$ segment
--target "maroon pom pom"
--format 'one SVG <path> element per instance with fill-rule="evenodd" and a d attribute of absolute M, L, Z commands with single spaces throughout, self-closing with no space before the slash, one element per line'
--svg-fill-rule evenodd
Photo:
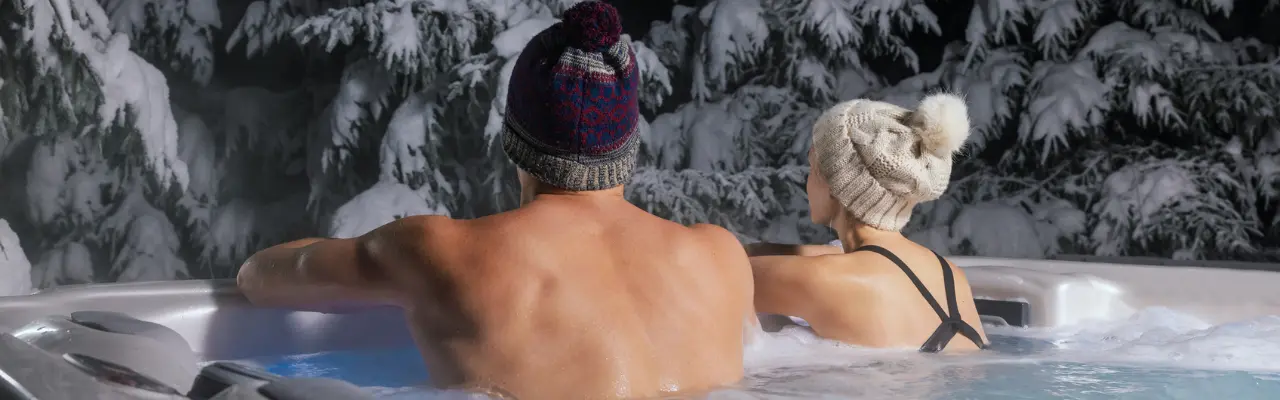
<path fill-rule="evenodd" d="M 613 6 L 603 2 L 593 0 L 576 4 L 564 13 L 562 22 L 566 40 L 568 45 L 585 51 L 596 52 L 602 52 L 617 42 L 622 31 L 620 18 L 616 10 Z"/>

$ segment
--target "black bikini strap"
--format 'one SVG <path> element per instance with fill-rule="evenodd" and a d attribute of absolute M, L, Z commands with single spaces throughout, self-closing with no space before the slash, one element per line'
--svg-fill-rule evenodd
<path fill-rule="evenodd" d="M 879 254 L 888 259 L 899 267 L 912 282 L 921 294 L 937 314 L 944 321 L 951 319 L 938 303 L 931 293 L 905 263 L 901 259 L 891 252 L 881 247 L 874 245 L 864 245 L 854 250 L 854 252 L 861 251 L 870 251 Z M 948 306 L 951 307 L 951 311 L 954 315 L 956 309 L 954 295 L 948 295 Z M 950 286 L 952 279 L 948 268 L 945 278 Z"/>
<path fill-rule="evenodd" d="M 944 290 L 948 307 L 947 312 L 951 319 L 959 319 L 958 303 L 955 291 L 955 286 L 953 272 L 949 265 L 943 257 L 934 252 L 935 256 L 939 261 L 942 269 L 944 282 Z"/>
<path fill-rule="evenodd" d="M 944 282 L 950 318 L 949 322 L 953 324 L 957 332 L 969 339 L 981 349 L 985 349 L 989 346 L 983 340 L 981 336 L 973 326 L 963 320 L 959 312 L 954 281 L 953 272 L 950 266 L 944 258 L 935 252 L 943 271 Z"/>
<path fill-rule="evenodd" d="M 864 250 L 874 252 L 883 256 L 898 266 L 916 287 L 942 321 L 920 349 L 927 352 L 939 352 L 952 340 L 957 333 L 969 339 L 981 349 L 985 349 L 989 346 L 982 340 L 981 336 L 973 326 L 964 321 L 961 317 L 955 292 L 954 274 L 946 260 L 935 252 L 943 271 L 944 288 L 948 309 L 944 311 L 933 296 L 918 278 L 899 257 L 885 249 L 874 245 L 865 245 L 854 250 L 855 252 Z"/>

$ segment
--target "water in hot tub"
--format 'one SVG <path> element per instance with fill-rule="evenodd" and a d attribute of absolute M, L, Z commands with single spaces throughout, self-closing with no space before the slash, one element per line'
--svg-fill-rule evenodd
<path fill-rule="evenodd" d="M 1280 315 L 1214 326 L 1166 309 L 1156 308 L 1141 311 L 1128 320 L 1047 330 L 987 327 L 994 351 L 964 355 L 928 355 L 902 350 L 875 350 L 846 346 L 819 339 L 801 327 L 790 327 L 778 333 L 764 334 L 747 351 L 747 378 L 737 386 L 712 393 L 710 399 L 1185 399 L 1221 398 L 1234 399 L 1280 399 Z M 418 388 L 428 372 L 414 348 L 385 351 L 336 352 L 247 360 L 284 376 L 338 378 L 358 384 L 385 398 L 442 399 L 484 398 L 478 395 Z"/>

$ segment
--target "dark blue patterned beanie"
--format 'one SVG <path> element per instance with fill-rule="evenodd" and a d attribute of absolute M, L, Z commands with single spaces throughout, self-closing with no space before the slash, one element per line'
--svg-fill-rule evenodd
<path fill-rule="evenodd" d="M 631 178 L 639 145 L 638 72 L 629 42 L 619 39 L 622 29 L 616 8 L 599 1 L 588 1 L 577 4 L 564 13 L 562 21 L 537 34 L 527 45 L 517 60 L 510 78 L 503 132 L 503 148 L 508 157 L 520 168 L 543 182 L 563 189 L 583 191 L 605 189 L 628 183 Z"/>

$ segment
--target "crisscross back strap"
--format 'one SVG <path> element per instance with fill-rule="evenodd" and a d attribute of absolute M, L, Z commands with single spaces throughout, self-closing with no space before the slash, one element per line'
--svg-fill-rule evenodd
<path fill-rule="evenodd" d="M 922 346 L 920 350 L 924 352 L 940 352 L 958 332 L 983 349 L 987 347 L 977 330 L 961 318 L 955 293 L 955 285 L 953 272 L 943 257 L 934 253 L 941 265 L 944 283 L 944 294 L 948 309 L 944 311 L 930 291 L 924 285 L 913 271 L 901 259 L 891 252 L 879 246 L 871 245 L 865 245 L 853 251 L 868 251 L 876 253 L 886 258 L 898 266 L 910 280 L 941 320 L 940 324 Z"/>

